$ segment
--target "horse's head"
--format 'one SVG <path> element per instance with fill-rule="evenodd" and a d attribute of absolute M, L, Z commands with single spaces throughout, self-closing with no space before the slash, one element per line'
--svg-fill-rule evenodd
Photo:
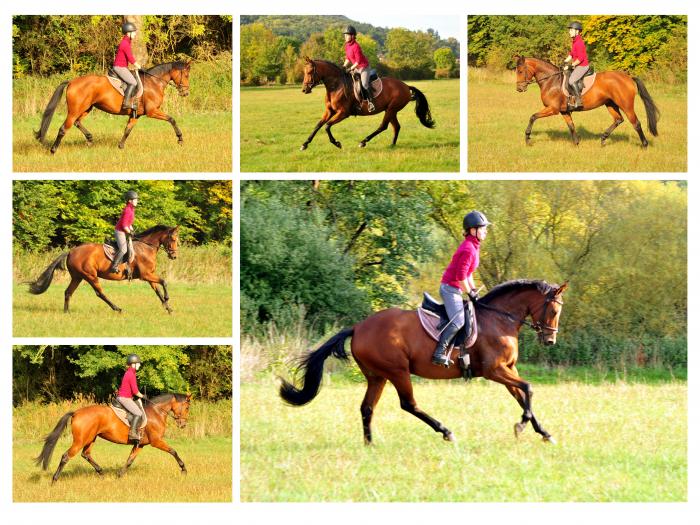
<path fill-rule="evenodd" d="M 302 87 L 302 91 L 304 94 L 308 94 L 312 92 L 313 87 L 321 83 L 321 81 L 317 71 L 317 64 L 311 59 L 307 56 L 304 56 L 304 77 Z"/>
<path fill-rule="evenodd" d="M 161 244 L 164 248 L 169 258 L 173 260 L 177 258 L 179 241 L 179 226 L 175 227 L 167 230 L 167 234 L 161 242 Z"/>
<path fill-rule="evenodd" d="M 529 70 L 525 57 L 518 55 L 514 55 L 512 58 L 516 64 L 515 68 L 516 76 L 516 89 L 518 92 L 522 92 L 526 91 L 529 84 L 532 83 L 535 74 Z"/>
<path fill-rule="evenodd" d="M 170 410 L 173 414 L 179 428 L 183 428 L 186 426 L 189 415 L 189 411 L 192 394 L 186 394 L 185 396 L 179 395 L 174 395 L 170 406 Z"/>
<path fill-rule="evenodd" d="M 564 282 L 561 286 L 555 286 L 541 296 L 540 304 L 529 311 L 533 322 L 533 326 L 537 332 L 540 343 L 549 346 L 556 344 L 556 337 L 558 330 L 559 319 L 563 305 L 562 296 L 563 292 L 568 288 L 568 282 Z"/>
<path fill-rule="evenodd" d="M 179 95 L 185 97 L 189 95 L 189 77 L 191 66 L 191 60 L 184 64 L 181 68 L 174 67 L 171 71 L 171 79 L 174 83 L 176 85 Z"/>

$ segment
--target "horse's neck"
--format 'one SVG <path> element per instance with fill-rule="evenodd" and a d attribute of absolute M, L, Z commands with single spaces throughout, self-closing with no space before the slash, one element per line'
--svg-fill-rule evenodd
<path fill-rule="evenodd" d="M 532 59 L 531 62 L 535 77 L 537 80 L 541 80 L 546 77 L 551 76 L 550 77 L 558 72 L 558 69 L 554 65 L 544 61 L 537 59 Z"/>
<path fill-rule="evenodd" d="M 341 76 L 334 75 L 330 67 L 326 66 L 326 68 L 323 73 L 319 72 L 319 76 L 328 91 L 335 91 L 343 87 L 344 83 L 343 77 Z"/>
<path fill-rule="evenodd" d="M 532 291 L 526 290 L 528 291 L 520 291 L 512 295 L 502 296 L 495 299 L 488 304 L 493 307 L 508 313 L 519 320 L 524 319 L 532 313 L 535 300 Z"/>

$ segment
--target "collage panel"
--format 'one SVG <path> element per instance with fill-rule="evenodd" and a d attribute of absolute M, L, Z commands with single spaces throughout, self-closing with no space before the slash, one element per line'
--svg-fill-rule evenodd
<path fill-rule="evenodd" d="M 414 15 L 388 16 L 366 12 L 357 16 L 303 15 L 241 15 L 240 24 L 240 155 L 242 172 L 456 172 L 460 169 L 460 99 L 459 63 L 461 30 L 458 17 L 443 15 Z"/>
<path fill-rule="evenodd" d="M 621 180 L 253 180 L 241 182 L 241 502 L 685 502 L 688 496 L 687 181 Z M 662 276 L 663 288 L 650 293 L 649 276 Z"/>
<path fill-rule="evenodd" d="M 13 336 L 18 337 L 232 337 L 232 180 L 75 180 L 15 180 L 13 186 Z"/>
<path fill-rule="evenodd" d="M 688 17 L 684 15 L 580 15 L 468 15 L 468 168 L 469 172 L 686 172 L 688 168 Z"/>
<path fill-rule="evenodd" d="M 232 347 L 224 345 L 14 345 L 12 353 L 13 428 L 12 433 L 12 502 L 232 502 Z"/>
<path fill-rule="evenodd" d="M 232 15 L 14 15 L 12 19 L 13 65 L 12 156 L 14 172 L 232 172 Z"/>

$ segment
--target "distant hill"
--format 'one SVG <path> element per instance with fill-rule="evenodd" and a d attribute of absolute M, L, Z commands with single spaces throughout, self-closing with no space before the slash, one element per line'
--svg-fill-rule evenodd
<path fill-rule="evenodd" d="M 294 39 L 301 43 L 307 40 L 312 33 L 323 32 L 330 25 L 344 26 L 353 25 L 359 32 L 370 36 L 377 42 L 379 51 L 384 52 L 386 38 L 390 28 L 377 27 L 372 25 L 356 21 L 342 15 L 241 15 L 241 25 L 250 24 L 256 22 L 262 23 L 278 36 L 286 36 Z M 455 55 L 459 57 L 459 46 L 453 38 L 452 41 L 441 40 L 436 47 L 446 46 L 452 48 Z"/>

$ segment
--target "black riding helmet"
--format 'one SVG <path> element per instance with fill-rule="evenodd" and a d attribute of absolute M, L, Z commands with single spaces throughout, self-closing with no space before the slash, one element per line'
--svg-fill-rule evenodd
<path fill-rule="evenodd" d="M 582 31 L 583 29 L 581 22 L 573 21 L 568 26 L 569 29 L 575 29 L 579 31 Z"/>
<path fill-rule="evenodd" d="M 349 25 L 348 25 L 343 33 L 344 34 L 348 34 L 356 36 L 357 35 L 357 31 L 356 30 L 353 26 Z"/>
<path fill-rule="evenodd" d="M 130 22 L 126 22 L 122 24 L 122 33 L 125 34 L 129 32 L 133 32 L 137 31 L 137 30 L 136 26 L 132 23 Z"/>
<path fill-rule="evenodd" d="M 131 366 L 133 364 L 137 363 L 141 363 L 140 357 L 136 354 L 130 354 L 127 358 L 127 365 Z"/>
<path fill-rule="evenodd" d="M 138 199 L 138 195 L 136 191 L 132 190 L 130 190 L 126 192 L 124 197 L 126 201 L 132 200 L 134 199 Z"/>
<path fill-rule="evenodd" d="M 470 212 L 464 217 L 463 222 L 463 227 L 465 232 L 469 232 L 469 228 L 476 228 L 486 226 L 491 224 L 483 213 L 475 210 Z"/>

